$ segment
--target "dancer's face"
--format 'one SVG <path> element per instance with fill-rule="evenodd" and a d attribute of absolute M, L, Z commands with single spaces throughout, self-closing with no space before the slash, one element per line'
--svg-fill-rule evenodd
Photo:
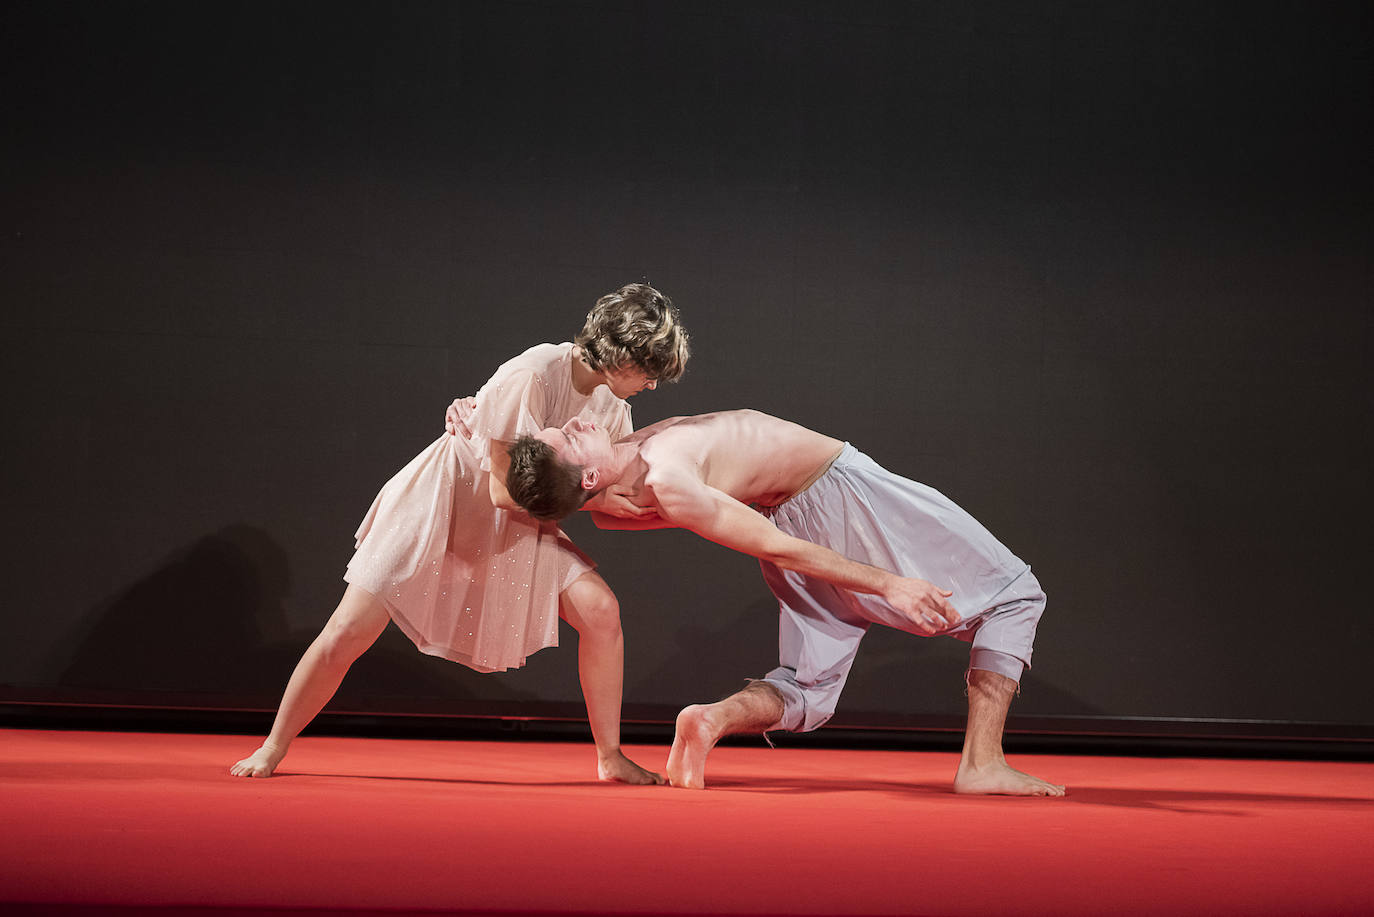
<path fill-rule="evenodd" d="M 549 445 L 561 461 L 582 468 L 586 471 L 599 471 L 607 467 L 612 455 L 611 441 L 608 432 L 589 422 L 575 416 L 561 428 L 547 428 L 535 434 L 535 438 Z"/>
<path fill-rule="evenodd" d="M 657 386 L 657 380 L 651 377 L 639 366 L 631 364 L 625 366 L 609 369 L 604 372 L 606 383 L 615 396 L 622 399 L 630 397 L 645 389 L 654 390 Z"/>

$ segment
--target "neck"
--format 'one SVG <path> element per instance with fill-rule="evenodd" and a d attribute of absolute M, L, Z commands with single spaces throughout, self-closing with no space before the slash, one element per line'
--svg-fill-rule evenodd
<path fill-rule="evenodd" d="M 604 471 L 605 486 L 618 483 L 627 482 L 634 477 L 640 464 L 640 443 L 613 443 L 611 457 Z"/>
<path fill-rule="evenodd" d="M 588 395 L 592 393 L 596 387 L 606 383 L 604 375 L 591 369 L 584 360 L 581 348 L 575 346 L 571 363 L 572 379 L 573 387 L 579 394 Z"/>

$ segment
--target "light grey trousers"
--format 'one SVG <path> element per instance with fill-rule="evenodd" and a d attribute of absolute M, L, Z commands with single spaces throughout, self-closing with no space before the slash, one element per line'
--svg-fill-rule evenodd
<path fill-rule="evenodd" d="M 1047 599 L 1029 568 L 969 514 L 933 488 L 893 474 L 847 443 L 828 471 L 801 494 L 765 511 L 782 532 L 832 549 L 850 558 L 907 576 L 921 578 L 954 593 L 950 600 L 963 619 L 959 624 L 940 632 L 972 644 L 970 668 L 990 670 L 1019 681 L 1023 670 L 1030 665 L 1035 632 Z M 781 693 L 785 713 L 773 729 L 807 732 L 825 723 L 832 716 L 863 635 L 874 622 L 918 634 L 910 620 L 878 596 L 855 593 L 763 561 L 763 575 L 780 603 L 779 666 L 762 679 Z"/>

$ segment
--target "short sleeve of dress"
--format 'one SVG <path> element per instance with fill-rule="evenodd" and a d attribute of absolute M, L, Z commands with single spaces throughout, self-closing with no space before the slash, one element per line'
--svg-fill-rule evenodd
<path fill-rule="evenodd" d="M 532 435 L 543 429 L 546 424 L 548 394 L 545 380 L 533 369 L 521 368 L 494 377 L 478 392 L 476 408 L 469 424 L 472 439 L 479 447 L 482 469 L 489 471 L 488 445 L 491 441 L 512 442 L 522 435 Z"/>

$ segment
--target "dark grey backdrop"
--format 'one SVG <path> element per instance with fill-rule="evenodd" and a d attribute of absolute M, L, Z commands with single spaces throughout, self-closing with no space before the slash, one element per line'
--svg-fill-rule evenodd
<path fill-rule="evenodd" d="M 9 698 L 268 708 L 337 599 L 354 529 L 380 484 L 440 432 L 444 405 L 528 344 L 569 339 L 595 297 L 625 281 L 647 278 L 675 298 L 697 353 L 682 383 L 635 399 L 636 421 L 748 405 L 851 440 L 883 463 L 950 493 L 1035 567 L 1051 598 L 1020 712 L 1374 723 L 1368 686 L 1371 423 L 1371 7 L 1361 3 L 527 2 L 455 3 L 10 3 L 3 14 L 4 140 L 4 601 L 0 680 Z M 619 594 L 628 638 L 626 702 L 651 714 L 720 694 L 774 664 L 775 608 L 751 561 L 679 533 L 609 534 L 571 527 Z M 418 654 L 393 631 L 358 665 L 339 699 L 345 709 L 509 712 L 578 702 L 571 632 L 511 675 L 486 677 Z M 863 649 L 842 709 L 857 721 L 894 722 L 960 711 L 963 645 L 874 631 Z"/>

